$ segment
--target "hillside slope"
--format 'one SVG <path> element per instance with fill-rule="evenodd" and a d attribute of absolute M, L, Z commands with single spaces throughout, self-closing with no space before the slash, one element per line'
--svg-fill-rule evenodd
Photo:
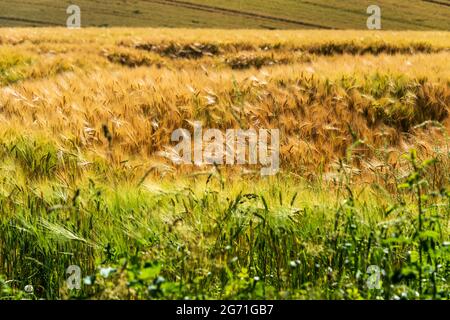
<path fill-rule="evenodd" d="M 313 0 L 309 1 L 289 0 L 127 0 L 117 0 L 106 3 L 99 0 L 80 0 L 75 3 L 82 9 L 82 26 L 172 27 L 205 28 L 254 28 L 277 29 L 319 28 L 350 29 L 366 29 L 366 9 L 374 1 L 364 0 Z M 445 0 L 381 0 L 376 2 L 382 8 L 382 29 L 407 30 L 450 30 L 450 0 Z M 0 0 L 0 26 L 43 26 L 64 25 L 67 18 L 66 9 L 73 1 L 29 0 L 25 0 L 11 7 L 10 1 Z"/>

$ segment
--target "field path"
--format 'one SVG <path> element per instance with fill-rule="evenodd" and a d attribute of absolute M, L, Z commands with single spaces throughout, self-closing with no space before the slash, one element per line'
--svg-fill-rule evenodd
<path fill-rule="evenodd" d="M 335 29 L 330 27 L 317 24 L 309 23 L 278 17 L 255 13 L 247 12 L 231 9 L 224 8 L 213 6 L 201 4 L 197 4 L 189 2 L 176 0 L 145 0 L 143 1 L 157 3 L 165 5 L 169 5 L 186 8 L 199 10 L 209 12 L 217 13 L 221 13 L 229 15 L 238 15 L 252 18 L 256 18 L 268 20 L 293 24 L 298 25 L 305 27 L 317 28 L 322 29 Z"/>
<path fill-rule="evenodd" d="M 421 1 L 425 2 L 441 5 L 450 7 L 450 3 L 445 2 L 436 0 L 423 0 Z"/>
<path fill-rule="evenodd" d="M 59 26 L 59 24 L 54 23 L 50 22 L 34 20 L 21 18 L 10 17 L 0 16 L 0 21 L 3 20 L 12 21 L 23 22 L 33 24 L 38 24 L 46 26 L 52 25 L 50 26 Z"/>

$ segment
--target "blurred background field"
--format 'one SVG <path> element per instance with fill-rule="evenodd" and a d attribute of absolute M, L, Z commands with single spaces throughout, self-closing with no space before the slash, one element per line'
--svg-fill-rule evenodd
<path fill-rule="evenodd" d="M 374 4 L 378 5 L 382 8 L 383 30 L 450 30 L 450 2 L 446 0 L 411 0 L 382 0 L 375 2 L 367 0 L 318 0 L 310 1 L 288 0 L 178 0 L 117 0 L 113 1 L 87 0 L 72 1 L 28 0 L 21 0 L 12 5 L 10 1 L 1 0 L 0 5 L 0 26 L 65 26 L 67 17 L 66 9 L 71 3 L 81 7 L 83 27 L 110 27 L 114 26 L 125 27 L 166 27 L 191 28 L 261 29 L 330 29 L 366 29 L 367 7 Z"/>

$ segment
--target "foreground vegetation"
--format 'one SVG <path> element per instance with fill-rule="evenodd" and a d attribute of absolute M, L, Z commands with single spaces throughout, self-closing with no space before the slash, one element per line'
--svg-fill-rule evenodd
<path fill-rule="evenodd" d="M 450 152 L 449 145 L 450 65 L 448 33 L 287 32 L 154 30 L 102 30 L 8 29 L 0 34 L 0 268 L 0 298 L 184 299 L 213 298 L 240 299 L 449 299 L 450 270 Z M 171 148 L 170 133 L 179 127 L 190 128 L 192 121 L 201 121 L 207 128 L 279 128 L 281 140 L 281 172 L 276 176 L 262 178 L 254 166 L 177 166 L 160 152 Z M 73 264 L 81 268 L 83 281 L 81 290 L 68 289 L 66 269 Z"/>
<path fill-rule="evenodd" d="M 106 167 L 96 169 L 102 173 L 69 183 L 55 177 L 42 183 L 29 182 L 31 172 L 21 179 L 10 174 L 3 179 L 1 196 L 2 218 L 1 230 L 2 272 L 8 276 L 2 282 L 3 298 L 40 298 L 165 299 L 202 298 L 251 299 L 449 299 L 450 252 L 449 231 L 450 194 L 447 188 L 433 189 L 434 174 L 426 181 L 426 172 L 434 167 L 435 162 L 418 163 L 413 152 L 410 156 L 411 172 L 401 182 L 395 192 L 390 192 L 378 184 L 365 187 L 354 185 L 344 163 L 334 183 L 309 183 L 295 178 L 273 178 L 255 183 L 250 179 L 236 181 L 228 180 L 218 172 L 204 177 L 198 175 L 190 177 L 188 183 L 179 179 L 163 183 L 147 182 L 140 185 L 138 180 L 119 177 L 127 172 L 112 172 Z M 57 161 L 50 148 L 23 140 L 21 145 L 2 149 L 4 153 L 13 148 L 14 162 L 19 163 L 29 157 L 33 160 L 35 173 L 44 173 Z M 82 290 L 68 290 L 65 269 L 71 265 L 81 266 L 83 278 Z M 58 170 L 74 170 L 69 161 L 58 163 Z M 379 285 L 376 274 L 368 273 L 372 265 L 380 269 Z M 43 148 L 48 156 L 40 157 L 33 150 Z M 34 285 L 33 294 L 22 291 L 28 284 Z"/>

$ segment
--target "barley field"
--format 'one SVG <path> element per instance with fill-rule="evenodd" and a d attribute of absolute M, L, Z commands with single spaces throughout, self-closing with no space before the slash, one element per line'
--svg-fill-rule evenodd
<path fill-rule="evenodd" d="M 440 299 L 450 299 L 450 119 L 450 31 L 430 31 L 247 30 L 118 28 L 69 30 L 64 28 L 1 28 L 0 39 L 0 299 Z M 278 129 L 280 138 L 280 171 L 274 176 L 260 176 L 259 165 L 180 165 L 175 162 L 171 134 L 180 127 L 191 131 L 196 120 L 209 129 Z M 78 266 L 82 280 L 79 288 L 70 288 L 71 267 Z"/>

